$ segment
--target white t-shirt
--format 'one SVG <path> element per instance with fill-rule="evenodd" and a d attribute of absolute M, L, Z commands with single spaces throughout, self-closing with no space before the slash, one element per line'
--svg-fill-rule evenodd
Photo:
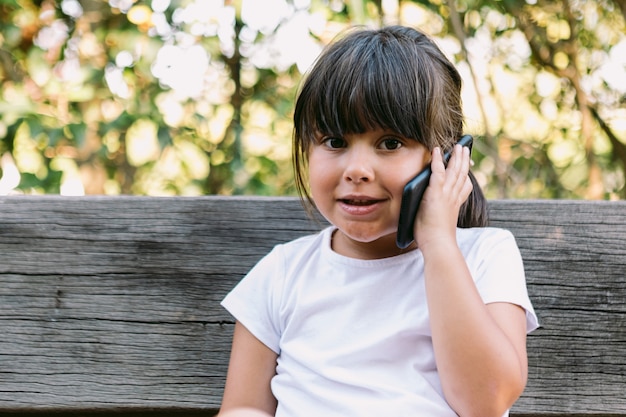
<path fill-rule="evenodd" d="M 276 247 L 258 263 L 223 301 L 222 305 L 255 336 L 278 355 L 276 374 L 271 383 L 272 391 L 278 402 L 276 416 L 285 417 L 307 416 L 342 417 L 407 416 L 452 417 L 457 416 L 444 399 L 434 357 L 424 283 L 422 253 L 416 250 L 394 257 L 374 260 L 361 260 L 346 257 L 331 251 L 331 238 L 334 227 L 329 227 L 319 234 L 304 237 Z M 528 333 L 536 328 L 538 322 L 527 293 L 522 260 L 513 235 L 505 230 L 493 228 L 457 229 L 457 240 L 484 303 L 505 302 L 521 305 L 526 311 Z"/>

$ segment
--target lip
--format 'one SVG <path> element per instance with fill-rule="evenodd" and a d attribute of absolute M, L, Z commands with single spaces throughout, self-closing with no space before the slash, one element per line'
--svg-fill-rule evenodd
<path fill-rule="evenodd" d="M 385 199 L 381 199 L 368 196 L 354 195 L 347 195 L 336 200 L 343 211 L 351 215 L 360 216 L 369 215 L 377 210 Z"/>

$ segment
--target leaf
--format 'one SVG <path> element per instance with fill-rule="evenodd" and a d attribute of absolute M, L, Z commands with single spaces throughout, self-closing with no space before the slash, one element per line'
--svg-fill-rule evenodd
<path fill-rule="evenodd" d="M 42 125 L 40 120 L 34 117 L 29 117 L 25 120 L 29 128 L 30 134 L 32 138 L 36 138 L 41 134 L 43 133 L 45 129 Z"/>
<path fill-rule="evenodd" d="M 72 137 L 79 148 L 83 147 L 86 141 L 86 137 L 87 125 L 84 123 L 78 123 L 76 124 L 70 124 L 67 126 L 70 132 Z"/>
<path fill-rule="evenodd" d="M 159 126 L 157 136 L 160 147 L 163 149 L 168 146 L 172 144 L 172 137 L 170 131 L 170 129 L 164 126 Z"/>

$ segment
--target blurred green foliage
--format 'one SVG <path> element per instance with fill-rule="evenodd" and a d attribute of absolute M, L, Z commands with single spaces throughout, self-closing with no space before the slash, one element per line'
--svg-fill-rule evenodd
<path fill-rule="evenodd" d="M 464 78 L 464 99 L 468 131 L 479 139 L 474 152 L 475 171 L 489 198 L 579 198 L 612 199 L 625 197 L 626 147 L 626 1 L 468 0 L 447 1 L 355 0 L 154 0 L 150 2 L 127 0 L 0 0 L 0 194 L 25 193 L 175 195 L 228 194 L 291 195 L 295 193 L 290 162 L 292 105 L 302 75 L 324 44 L 352 24 L 376 26 L 399 23 L 417 27 L 432 35 L 456 63 Z"/>

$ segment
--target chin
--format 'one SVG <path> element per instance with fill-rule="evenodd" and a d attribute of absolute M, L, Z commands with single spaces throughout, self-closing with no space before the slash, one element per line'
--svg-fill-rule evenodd
<path fill-rule="evenodd" d="M 365 244 L 377 242 L 381 242 L 385 240 L 391 240 L 395 241 L 397 231 L 387 232 L 367 233 L 369 232 L 355 231 L 349 231 L 340 229 L 342 233 L 350 239 L 357 242 Z"/>

